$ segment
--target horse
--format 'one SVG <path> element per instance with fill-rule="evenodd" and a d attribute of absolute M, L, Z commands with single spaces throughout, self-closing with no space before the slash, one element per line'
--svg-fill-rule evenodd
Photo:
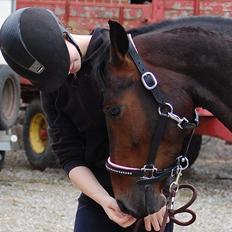
<path fill-rule="evenodd" d="M 107 169 L 111 172 L 112 185 L 115 197 L 121 210 L 138 218 L 142 218 L 148 214 L 156 212 L 166 203 L 165 188 L 169 187 L 169 177 L 172 176 L 178 165 L 184 142 L 189 141 L 197 122 L 195 108 L 202 107 L 210 111 L 227 127 L 232 131 L 232 68 L 231 64 L 232 58 L 232 20 L 220 17 L 209 17 L 198 16 L 160 22 L 126 31 L 118 22 L 109 21 L 109 39 L 103 62 L 98 66 L 102 68 L 101 74 L 104 85 L 104 97 L 103 110 L 105 115 L 109 137 L 110 151 L 110 157 L 106 164 Z M 187 162 L 185 158 L 182 162 Z"/>

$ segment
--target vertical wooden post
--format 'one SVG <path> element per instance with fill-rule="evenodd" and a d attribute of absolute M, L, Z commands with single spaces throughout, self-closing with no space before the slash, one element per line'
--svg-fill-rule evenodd
<path fill-rule="evenodd" d="M 164 19 L 164 1 L 162 0 L 153 0 L 152 3 L 152 12 L 151 19 L 149 19 L 153 22 L 159 21 L 163 19 Z"/>
<path fill-rule="evenodd" d="M 70 0 L 65 0 L 65 7 L 64 22 L 65 26 L 68 27 L 70 12 L 70 7 L 69 3 L 70 5 Z"/>
<path fill-rule="evenodd" d="M 124 6 L 120 6 L 119 9 L 119 23 L 123 25 L 124 21 Z"/>
<path fill-rule="evenodd" d="M 194 0 L 193 4 L 194 4 L 193 8 L 194 6 L 194 9 L 193 15 L 200 15 L 200 0 Z"/>

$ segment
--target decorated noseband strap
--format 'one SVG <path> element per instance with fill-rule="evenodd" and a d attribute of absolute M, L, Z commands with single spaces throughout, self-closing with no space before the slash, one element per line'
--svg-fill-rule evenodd
<path fill-rule="evenodd" d="M 189 164 L 187 159 L 182 156 L 181 156 L 176 159 L 176 163 L 168 168 L 160 170 L 159 170 L 152 165 L 151 167 L 148 167 L 148 165 L 143 165 L 145 166 L 141 168 L 125 167 L 127 166 L 118 165 L 112 162 L 109 157 L 106 163 L 106 169 L 111 172 L 120 175 L 124 175 L 134 177 L 140 177 L 137 181 L 138 184 L 150 184 L 161 181 L 167 177 L 170 176 L 174 177 L 175 176 L 181 173 L 182 171 L 183 170 L 187 168 Z"/>
<path fill-rule="evenodd" d="M 155 181 L 159 181 L 171 174 L 171 173 L 176 166 L 177 165 L 173 165 L 173 166 L 166 169 L 161 170 L 163 171 L 158 171 L 156 168 L 152 167 L 150 168 L 145 165 L 144 167 L 140 168 L 135 168 L 127 167 L 115 164 L 112 161 L 111 163 L 110 157 L 109 157 L 106 164 L 106 168 L 110 171 L 116 173 L 116 174 L 125 175 L 137 177 L 146 177 L 151 178 Z"/>

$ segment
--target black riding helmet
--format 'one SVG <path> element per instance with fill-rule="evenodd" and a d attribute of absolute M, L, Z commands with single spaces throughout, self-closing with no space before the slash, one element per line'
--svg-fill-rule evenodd
<path fill-rule="evenodd" d="M 55 15 L 50 10 L 39 8 L 23 8 L 16 11 L 8 17 L 2 26 L 0 32 L 0 43 L 1 51 L 5 60 L 12 69 L 20 75 L 27 78 L 37 87 L 42 91 L 51 92 L 56 90 L 61 86 L 68 75 L 70 64 L 70 60 L 68 50 L 65 42 L 64 37 L 74 44 L 81 56 L 79 48 L 66 29 L 60 25 Z"/>

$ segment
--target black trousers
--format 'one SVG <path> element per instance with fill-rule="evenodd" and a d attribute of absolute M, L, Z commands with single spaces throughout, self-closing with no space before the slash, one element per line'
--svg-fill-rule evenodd
<path fill-rule="evenodd" d="M 119 225 L 110 220 L 101 207 L 96 204 L 91 203 L 91 204 L 80 202 L 79 203 L 76 215 L 74 230 L 74 232 L 103 232 L 101 231 L 110 232 L 129 232 L 133 231 L 134 224 L 131 227 L 125 228 L 120 227 Z M 166 226 L 165 232 L 172 232 L 173 230 L 173 225 L 174 224 L 170 223 Z"/>

